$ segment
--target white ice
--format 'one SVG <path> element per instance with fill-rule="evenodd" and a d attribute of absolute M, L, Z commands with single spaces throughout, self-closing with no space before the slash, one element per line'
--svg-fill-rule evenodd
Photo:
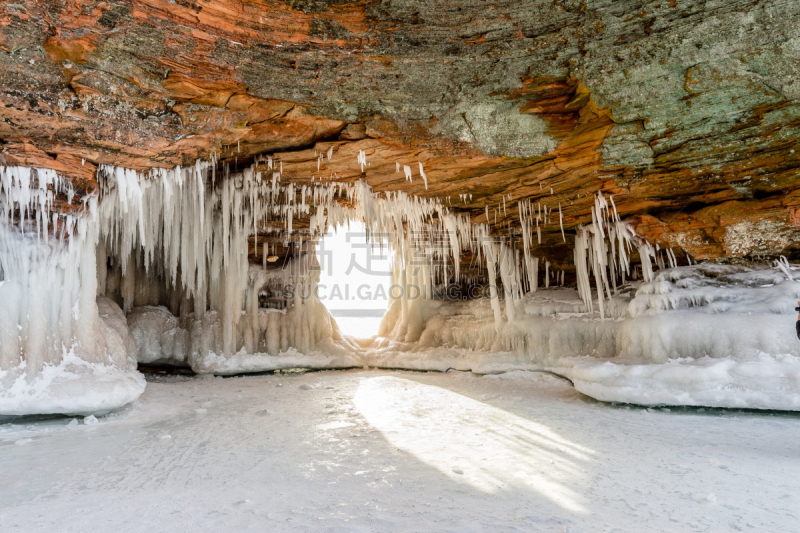
<path fill-rule="evenodd" d="M 601 319 L 598 311 L 589 312 L 575 290 L 563 288 L 539 290 L 514 303 L 515 319 L 504 320 L 498 331 L 490 301 L 452 302 L 426 302 L 421 316 L 424 324 L 417 344 L 391 338 L 397 311 L 388 311 L 383 330 L 390 338 L 377 339 L 365 359 L 370 366 L 444 371 L 451 368 L 489 374 L 517 369 L 553 371 L 570 379 L 579 391 L 601 400 L 651 405 L 685 405 L 800 410 L 800 344 L 795 334 L 795 305 L 800 296 L 800 283 L 788 279 L 779 269 L 758 269 L 710 264 L 702 264 L 659 271 L 650 283 L 637 282 L 621 287 L 618 294 L 606 302 L 606 320 Z"/>
<path fill-rule="evenodd" d="M 84 210 L 74 213 L 52 212 L 55 194 L 62 194 L 69 203 L 74 196 L 69 181 L 56 175 L 52 170 L 17 167 L 0 167 L 0 268 L 3 278 L 0 288 L 0 414 L 73 413 L 89 413 L 117 408 L 135 399 L 144 389 L 144 380 L 136 370 L 135 345 L 128 332 L 125 316 L 114 302 L 98 296 L 96 253 L 99 230 L 96 195 L 84 197 Z"/>

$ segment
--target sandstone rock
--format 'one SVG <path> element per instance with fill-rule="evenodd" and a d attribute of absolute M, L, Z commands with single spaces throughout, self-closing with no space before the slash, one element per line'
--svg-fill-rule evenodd
<path fill-rule="evenodd" d="M 79 194 L 94 191 L 96 165 L 107 163 L 136 168 L 183 166 L 213 154 L 235 167 L 250 163 L 256 155 L 278 153 L 288 179 L 307 180 L 316 173 L 315 153 L 334 145 L 337 155 L 325 168 L 343 181 L 362 178 L 355 154 L 364 149 L 370 164 L 364 176 L 376 190 L 403 190 L 421 195 L 471 199 L 451 207 L 484 222 L 487 204 L 496 233 L 518 225 L 516 200 L 525 197 L 563 211 L 566 232 L 589 220 L 593 192 L 612 193 L 621 216 L 637 216 L 639 232 L 660 245 L 678 248 L 694 257 L 798 255 L 800 96 L 800 28 L 800 4 L 791 0 L 742 0 L 713 4 L 688 1 L 540 2 L 458 0 L 449 2 L 280 0 L 155 1 L 25 0 L 0 7 L 0 164 L 51 167 L 72 179 Z M 571 242 L 562 243 L 558 223 L 543 227 L 543 254 L 562 263 L 571 255 Z M 427 190 L 420 179 L 409 183 L 396 173 L 395 163 L 426 166 Z"/>

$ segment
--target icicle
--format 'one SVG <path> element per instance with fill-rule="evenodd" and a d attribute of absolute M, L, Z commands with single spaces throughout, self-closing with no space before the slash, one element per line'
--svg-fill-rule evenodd
<path fill-rule="evenodd" d="M 796 281 L 792 272 L 792 268 L 785 256 L 781 255 L 780 258 L 774 261 L 774 267 L 781 271 L 787 278 L 788 281 Z M 687 256 L 688 259 L 688 253 Z"/>
<path fill-rule="evenodd" d="M 424 171 L 422 162 L 419 162 L 419 168 L 420 174 L 424 182 L 425 187 L 426 191 L 428 188 L 427 177 Z"/>
<path fill-rule="evenodd" d="M 495 250 L 496 244 L 484 239 L 483 246 L 486 258 L 487 273 L 489 281 L 490 303 L 493 310 L 495 322 L 495 329 L 499 332 L 503 324 L 502 313 L 499 302 L 499 296 L 497 288 L 495 267 L 496 263 L 495 257 L 496 253 Z"/>
<path fill-rule="evenodd" d="M 365 169 L 366 164 L 366 157 L 365 153 L 361 150 L 358 151 L 357 161 L 361 168 L 361 172 L 363 173 Z"/>
<path fill-rule="evenodd" d="M 403 167 L 406 181 L 412 182 L 412 178 L 411 169 L 408 165 L 404 165 Z"/>
<path fill-rule="evenodd" d="M 591 290 L 589 283 L 589 264 L 595 277 L 601 319 L 604 318 L 604 291 L 610 300 L 612 284 L 616 294 L 617 276 L 624 282 L 626 272 L 630 272 L 628 250 L 634 241 L 642 260 L 642 268 L 644 279 L 649 282 L 652 278 L 652 271 L 649 257 L 654 254 L 652 246 L 643 239 L 637 237 L 630 226 L 620 221 L 612 197 L 608 203 L 602 193 L 597 193 L 592 211 L 592 224 L 587 227 L 580 226 L 576 233 L 575 248 L 574 253 L 579 294 L 591 312 L 593 308 Z M 619 241 L 618 254 L 614 240 Z"/>
<path fill-rule="evenodd" d="M 550 270 L 549 272 L 550 263 L 549 261 L 545 261 L 545 288 L 549 288 L 550 284 Z"/>
<path fill-rule="evenodd" d="M 514 304 L 514 297 L 515 289 L 519 286 L 514 284 L 515 272 L 515 262 L 513 259 L 513 250 L 504 244 L 500 244 L 500 272 L 505 294 L 505 299 L 506 315 L 509 322 L 515 320 L 516 314 L 516 310 Z"/>

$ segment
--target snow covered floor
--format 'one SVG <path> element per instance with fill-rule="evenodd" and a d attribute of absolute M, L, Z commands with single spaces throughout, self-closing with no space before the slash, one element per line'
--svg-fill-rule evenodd
<path fill-rule="evenodd" d="M 121 411 L 79 423 L 70 418 L 8 419 L 0 422 L 0 519 L 3 531 L 208 531 L 573 531 L 796 531 L 800 512 L 800 418 L 799 414 L 682 408 L 648 410 L 600 403 L 578 393 L 568 382 L 548 374 L 517 372 L 494 376 L 357 370 L 228 378 L 152 377 L 141 399 Z"/>

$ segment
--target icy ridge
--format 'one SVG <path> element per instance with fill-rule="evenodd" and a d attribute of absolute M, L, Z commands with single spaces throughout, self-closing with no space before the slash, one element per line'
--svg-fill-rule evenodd
<path fill-rule="evenodd" d="M 800 284 L 788 278 L 781 269 L 755 269 L 714 264 L 677 267 L 657 272 L 650 283 L 634 283 L 619 287 L 621 292 L 605 303 L 614 319 L 601 319 L 599 311 L 591 312 L 584 308 L 576 290 L 563 288 L 543 290 L 525 296 L 516 306 L 516 317 L 496 331 L 488 301 L 437 303 L 429 307 L 419 342 L 409 344 L 386 338 L 377 340 L 364 360 L 370 365 L 446 371 L 450 368 L 490 374 L 515 370 L 549 370 L 572 380 L 578 390 L 600 400 L 655 405 L 695 405 L 800 410 L 800 346 L 794 332 L 794 307 L 800 296 Z M 387 313 L 385 329 L 390 329 L 396 313 Z"/>

